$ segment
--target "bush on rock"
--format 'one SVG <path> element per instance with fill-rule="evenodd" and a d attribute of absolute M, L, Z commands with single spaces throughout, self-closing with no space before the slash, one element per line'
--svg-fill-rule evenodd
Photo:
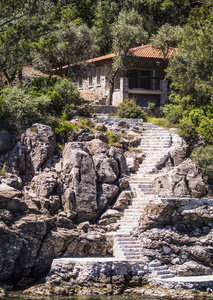
<path fill-rule="evenodd" d="M 125 101 L 121 103 L 118 107 L 118 114 L 119 118 L 140 118 L 144 120 L 145 121 L 147 121 L 147 116 L 145 112 L 135 103 L 134 99 L 126 99 Z"/>

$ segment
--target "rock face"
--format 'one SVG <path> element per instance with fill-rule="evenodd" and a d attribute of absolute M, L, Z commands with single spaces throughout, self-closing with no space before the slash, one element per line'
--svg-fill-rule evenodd
<path fill-rule="evenodd" d="M 213 244 L 210 242 L 213 236 L 213 201 L 208 199 L 204 200 L 194 199 L 183 200 L 179 199 L 170 199 L 169 202 L 159 203 L 160 204 L 151 203 L 146 207 L 140 221 L 140 228 L 137 234 L 140 240 L 142 254 L 150 260 L 158 258 L 163 263 L 169 265 L 177 274 L 188 275 L 200 275 L 213 274 L 213 265 L 211 260 L 213 257 Z M 189 263 L 193 260 L 193 264 Z"/>
<path fill-rule="evenodd" d="M 119 225 L 116 221 L 123 215 L 123 210 L 131 203 L 132 193 L 129 187 L 129 171 L 135 172 L 144 158 L 144 153 L 127 153 L 127 163 L 122 150 L 110 146 L 104 143 L 106 136 L 102 134 L 90 134 L 87 130 L 75 131 L 70 135 L 62 153 L 55 148 L 56 142 L 52 129 L 48 126 L 40 124 L 35 124 L 24 133 L 11 152 L 5 164 L 6 174 L 0 178 L 0 285 L 9 285 L 17 287 L 24 287 L 41 278 L 49 271 L 52 260 L 58 257 L 100 257 L 112 255 L 113 238 L 108 236 L 110 231 L 115 231 Z M 181 274 L 200 273 L 211 274 L 213 267 L 213 259 L 212 204 L 199 199 L 197 203 L 180 203 L 176 198 L 160 203 L 149 204 L 145 209 L 140 221 L 141 227 L 133 233 L 139 237 L 145 262 L 157 258 Z M 111 262 L 103 267 L 96 263 L 85 266 L 86 274 L 81 265 L 75 264 L 71 266 L 66 264 L 53 268 L 47 282 L 47 288 L 51 288 L 54 294 L 78 293 L 89 280 L 95 291 L 97 284 L 108 291 L 113 288 L 117 293 L 121 293 L 125 286 L 136 286 L 143 281 L 144 269 L 142 265 L 126 262 L 118 264 Z M 155 185 L 161 195 L 173 197 L 182 196 L 191 196 L 202 197 L 205 193 L 205 189 L 201 174 L 197 168 L 190 160 L 182 162 L 187 150 L 182 140 L 177 139 L 176 144 L 181 143 L 183 152 L 178 154 L 175 147 L 158 169 L 162 169 L 163 163 L 166 167 L 177 165 L 174 169 L 156 179 Z M 132 120 L 123 122 L 118 119 L 116 122 L 127 129 L 130 125 L 133 131 L 143 133 L 142 123 Z M 140 143 L 140 138 L 135 137 L 130 144 L 134 147 Z M 58 281 L 58 287 L 54 286 Z M 59 281 L 59 272 L 61 276 Z"/>
<path fill-rule="evenodd" d="M 96 255 L 103 256 L 107 255 L 107 244 L 106 237 L 103 230 L 91 227 L 90 232 L 86 233 L 79 229 L 74 225 L 72 229 L 58 227 L 55 218 L 42 215 L 36 215 L 30 214 L 20 218 L 14 219 L 13 225 L 11 227 L 1 220 L 0 225 L 0 241 L 1 245 L 0 260 L 0 284 L 4 283 L 11 284 L 15 283 L 21 286 L 26 284 L 27 280 L 38 278 L 47 272 L 53 259 L 60 256 L 92 256 Z M 6 212 L 4 211 L 4 215 L 6 218 Z"/>
<path fill-rule="evenodd" d="M 34 174 L 44 163 L 54 152 L 56 143 L 55 136 L 53 131 L 49 126 L 37 123 L 34 123 L 31 128 L 27 129 L 25 133 L 21 136 L 21 142 L 25 149 L 26 157 L 26 167 L 31 169 L 29 170 Z"/>
<path fill-rule="evenodd" d="M 156 177 L 153 184 L 158 194 L 163 197 L 202 197 L 206 196 L 206 187 L 202 177 L 202 175 L 196 164 L 189 159 L 188 159 L 167 173 Z"/>
<path fill-rule="evenodd" d="M 5 130 L 1 130 L 0 133 L 0 155 L 5 153 L 11 150 L 13 146 L 12 140 L 12 136 Z"/>
<path fill-rule="evenodd" d="M 96 178 L 96 174 L 91 156 L 87 148 L 81 143 L 68 143 L 65 148 L 63 152 L 62 163 L 63 164 L 62 171 L 63 190 L 66 193 L 63 198 L 64 200 L 64 205 L 68 201 L 71 209 L 78 219 L 79 221 L 84 220 L 89 220 L 95 217 L 97 210 L 97 205 Z M 66 190 L 69 189 L 69 193 L 68 198 Z M 68 205 L 65 206 L 68 207 Z"/>
<path fill-rule="evenodd" d="M 48 126 L 40 124 L 33 124 L 33 126 L 24 133 L 11 152 L 5 166 L 6 172 L 5 177 L 0 177 L 0 242 L 2 246 L 0 253 L 0 284 L 5 284 L 20 286 L 24 286 L 32 280 L 39 278 L 49 270 L 52 260 L 57 257 L 106 256 L 111 254 L 111 248 L 106 235 L 106 224 L 115 221 L 115 217 L 119 217 L 120 213 L 116 211 L 117 215 L 103 217 L 103 225 L 91 225 L 88 221 L 95 221 L 116 199 L 120 191 L 120 185 L 125 186 L 126 162 L 122 151 L 103 143 L 104 135 L 98 134 L 94 135 L 92 141 L 85 141 L 91 138 L 84 136 L 82 131 L 81 138 L 82 142 L 77 141 L 67 143 L 61 156 L 55 150 L 56 141 L 52 129 Z M 123 178 L 122 185 L 118 182 Z M 73 139 L 78 139 L 79 135 Z"/>

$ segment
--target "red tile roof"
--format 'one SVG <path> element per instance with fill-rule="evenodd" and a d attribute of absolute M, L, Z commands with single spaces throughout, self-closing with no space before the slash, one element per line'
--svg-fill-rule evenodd
<path fill-rule="evenodd" d="M 130 49 L 130 53 L 134 56 L 144 58 L 154 58 L 158 59 L 162 58 L 163 59 L 164 57 L 162 51 L 154 48 L 149 45 L 141 45 L 141 46 Z M 174 48 L 170 47 L 167 54 L 166 58 L 171 58 L 173 54 L 177 52 L 178 48 Z"/>
<path fill-rule="evenodd" d="M 133 48 L 130 49 L 130 52 L 133 56 L 143 58 L 148 58 L 163 59 L 164 57 L 162 51 L 154 48 L 149 45 L 141 45 L 141 46 Z M 87 60 L 88 63 L 93 62 L 101 61 L 111 59 L 116 56 L 118 55 L 114 53 L 112 54 L 110 54 Z M 173 54 L 177 52 L 178 48 L 174 48 L 170 47 L 167 55 L 166 58 L 171 58 Z M 68 67 L 68 65 L 64 66 L 61 68 L 64 69 Z M 53 69 L 52 71 L 56 70 L 57 69 Z"/>

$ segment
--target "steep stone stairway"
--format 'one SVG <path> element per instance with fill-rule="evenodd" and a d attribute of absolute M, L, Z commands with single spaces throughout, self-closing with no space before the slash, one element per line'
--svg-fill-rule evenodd
<path fill-rule="evenodd" d="M 167 156 L 172 143 L 172 139 L 170 133 L 166 130 L 157 126 L 155 123 L 144 123 L 141 143 L 138 148 L 142 150 L 146 155 L 146 156 L 138 171 L 130 176 L 129 183 L 134 195 L 132 202 L 124 211 L 124 215 L 118 222 L 120 225 L 114 236 L 114 246 L 113 253 L 115 257 L 125 259 L 141 259 L 140 248 L 140 242 L 130 234 L 134 227 L 138 226 L 141 215 L 145 206 L 150 202 L 160 200 L 160 197 L 156 193 L 152 185 L 153 180 L 158 172 L 156 166 Z"/>

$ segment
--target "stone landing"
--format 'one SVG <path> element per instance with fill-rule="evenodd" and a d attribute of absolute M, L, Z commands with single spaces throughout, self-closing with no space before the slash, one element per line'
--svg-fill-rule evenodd
<path fill-rule="evenodd" d="M 72 295 L 87 295 L 91 294 L 108 295 L 127 294 L 129 293 L 136 294 L 142 291 L 145 296 L 146 291 L 150 291 L 150 295 L 163 288 L 170 292 L 180 290 L 188 291 L 193 289 L 192 294 L 195 289 L 198 293 L 202 292 L 206 295 L 212 295 L 213 281 L 213 275 L 207 276 L 176 277 L 163 279 L 152 277 L 147 264 L 140 260 L 128 260 L 118 259 L 111 257 L 87 257 L 83 258 L 59 258 L 53 260 L 50 272 L 46 278 L 45 283 L 28 289 L 23 294 L 50 296 L 57 295 L 69 296 Z M 185 298 L 189 298 L 187 294 Z"/>
<path fill-rule="evenodd" d="M 141 286 L 143 283 L 144 277 L 147 272 L 147 266 L 141 260 L 128 260 L 116 259 L 112 257 L 88 257 L 84 258 L 62 258 L 54 259 L 52 263 L 50 272 L 46 279 L 45 285 L 43 287 L 42 292 L 45 294 L 44 290 L 48 291 L 49 295 L 57 294 L 58 295 L 87 294 L 118 294 L 123 292 L 127 286 Z"/>

